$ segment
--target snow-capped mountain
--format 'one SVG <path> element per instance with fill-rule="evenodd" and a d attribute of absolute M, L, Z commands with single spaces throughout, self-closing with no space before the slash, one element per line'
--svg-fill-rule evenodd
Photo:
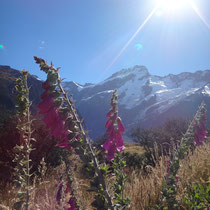
<path fill-rule="evenodd" d="M 63 87 L 72 94 L 77 108 L 81 117 L 83 118 L 90 136 L 94 139 L 103 135 L 106 132 L 104 126 L 107 120 L 105 117 L 110 108 L 110 100 L 114 89 L 118 89 L 118 98 L 119 114 L 121 117 L 126 130 L 128 136 L 131 130 L 137 126 L 144 127 L 158 126 L 168 118 L 173 117 L 187 117 L 192 118 L 201 102 L 205 101 L 207 105 L 207 115 L 208 124 L 210 125 L 210 102 L 210 70 L 200 71 L 193 73 L 186 72 L 176 75 L 170 74 L 166 76 L 162 77 L 150 74 L 145 66 L 135 66 L 132 68 L 124 69 L 114 74 L 105 80 L 96 84 L 85 83 L 85 85 L 81 85 L 75 82 L 63 82 Z M 11 68 L 8 66 L 0 66 L 0 107 L 5 106 L 10 109 L 14 109 L 15 105 L 15 95 L 11 93 L 14 88 L 16 78 L 20 76 L 20 72 Z M 29 77 L 28 81 L 31 88 L 30 97 L 33 102 L 34 109 L 36 109 L 36 105 L 40 102 L 40 96 L 43 91 L 41 87 L 41 80 L 34 75 Z"/>
<path fill-rule="evenodd" d="M 121 116 L 127 130 L 127 135 L 132 128 L 137 126 L 146 127 L 155 126 L 160 124 L 170 117 L 192 117 L 202 100 L 203 100 L 210 105 L 210 70 L 200 71 L 193 73 L 186 72 L 176 75 L 170 74 L 166 76 L 162 77 L 150 74 L 145 66 L 135 66 L 132 68 L 121 70 L 105 80 L 96 84 L 91 84 L 81 85 L 75 82 L 63 82 L 64 88 L 72 93 L 77 107 L 81 115 L 84 119 L 91 137 L 95 138 L 101 135 L 105 132 L 104 126 L 106 122 L 105 114 L 107 113 L 110 107 L 110 100 L 113 90 L 117 87 L 119 99 L 119 115 Z"/>

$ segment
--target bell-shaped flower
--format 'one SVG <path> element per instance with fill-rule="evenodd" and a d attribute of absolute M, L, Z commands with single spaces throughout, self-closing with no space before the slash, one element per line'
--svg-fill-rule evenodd
<path fill-rule="evenodd" d="M 206 139 L 207 131 L 205 128 L 205 122 L 206 118 L 205 120 L 205 115 L 203 115 L 203 118 L 200 123 L 197 127 L 197 128 L 194 135 L 194 144 L 198 146 L 202 145 L 204 140 Z"/>
<path fill-rule="evenodd" d="M 109 128 L 112 124 L 112 120 L 110 119 L 106 122 L 105 127 L 105 128 Z"/>
<path fill-rule="evenodd" d="M 52 128 L 50 134 L 55 137 L 57 138 L 61 137 L 64 132 L 65 134 L 65 129 L 64 124 L 65 126 L 65 121 L 60 118 L 58 118 Z"/>
<path fill-rule="evenodd" d="M 111 142 L 109 138 L 107 138 L 105 142 L 102 146 L 106 151 L 108 151 L 110 147 L 112 142 Z"/>
<path fill-rule="evenodd" d="M 121 152 L 124 148 L 122 136 L 121 134 L 125 132 L 125 129 L 121 121 L 120 117 L 118 117 L 117 103 L 117 99 L 116 90 L 113 94 L 111 101 L 111 103 L 112 109 L 110 110 L 109 111 L 106 116 L 109 118 L 106 124 L 105 123 L 105 128 L 107 128 L 106 132 L 109 136 L 108 137 L 102 146 L 107 152 L 107 154 L 106 156 L 109 161 L 111 161 L 114 159 L 114 155 L 116 151 Z"/>
<path fill-rule="evenodd" d="M 120 152 L 125 149 L 125 147 L 123 143 L 123 139 L 121 134 L 118 132 L 116 135 L 116 148 L 118 152 Z"/>
<path fill-rule="evenodd" d="M 69 151 L 70 147 L 68 137 L 69 132 L 68 132 L 65 121 L 61 118 L 61 116 L 59 112 L 60 108 L 61 107 L 57 108 L 55 107 L 60 105 L 56 104 L 56 101 L 52 95 L 50 89 L 52 85 L 50 81 L 48 80 L 46 80 L 42 85 L 43 89 L 45 89 L 45 92 L 41 95 L 41 99 L 43 100 L 38 106 L 38 107 L 40 110 L 39 114 L 44 114 L 44 116 L 43 120 L 47 128 L 51 128 L 50 132 L 48 133 L 52 136 L 53 136 L 59 140 L 59 143 L 58 141 L 57 146 L 68 149 Z M 70 114 L 68 114 L 68 118 L 70 118 L 73 116 Z"/>
<path fill-rule="evenodd" d="M 119 116 L 117 119 L 117 122 L 118 130 L 121 134 L 125 132 L 125 129 Z"/>
<path fill-rule="evenodd" d="M 62 191 L 63 185 L 64 184 L 60 183 L 56 196 L 56 200 L 59 204 L 62 194 Z"/>
<path fill-rule="evenodd" d="M 112 109 L 107 113 L 106 117 L 110 118 L 114 113 L 114 109 Z"/>
<path fill-rule="evenodd" d="M 109 134 L 114 133 L 115 132 L 115 128 L 113 124 L 109 124 L 111 125 L 108 127 L 106 132 Z"/>
<path fill-rule="evenodd" d="M 71 146 L 70 148 L 68 137 L 67 139 L 67 134 L 65 133 L 62 138 L 61 137 L 57 145 L 55 145 L 61 148 L 67 148 L 65 149 L 70 150 Z"/>
<path fill-rule="evenodd" d="M 48 89 L 50 87 L 50 83 L 47 79 L 43 84 L 42 82 L 42 88 L 44 89 Z"/>
<path fill-rule="evenodd" d="M 49 128 L 53 126 L 58 118 L 59 118 L 58 111 L 58 110 L 53 107 L 45 114 L 45 118 L 44 116 L 43 120 L 46 125 L 46 128 Z"/>
<path fill-rule="evenodd" d="M 112 142 L 110 146 L 107 154 L 106 157 L 109 161 L 113 161 L 114 159 L 115 152 L 116 150 L 116 146 L 114 142 Z"/>
<path fill-rule="evenodd" d="M 76 210 L 76 206 L 74 201 L 71 197 L 67 203 L 70 205 L 70 208 L 66 209 L 69 210 Z"/>
<path fill-rule="evenodd" d="M 49 96 L 50 96 L 50 90 L 45 90 L 40 97 L 42 100 L 43 100 Z"/>
<path fill-rule="evenodd" d="M 38 107 L 40 110 L 39 114 L 43 114 L 49 111 L 54 105 L 54 98 L 51 96 L 49 96 L 41 102 L 38 106 Z"/>

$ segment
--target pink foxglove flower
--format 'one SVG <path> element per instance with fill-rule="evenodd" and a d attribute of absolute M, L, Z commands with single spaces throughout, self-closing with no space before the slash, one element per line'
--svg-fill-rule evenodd
<path fill-rule="evenodd" d="M 123 139 L 121 134 L 120 133 L 119 131 L 116 135 L 116 148 L 118 152 L 120 152 L 124 150 L 125 148 L 124 144 L 123 143 Z"/>
<path fill-rule="evenodd" d="M 76 206 L 74 200 L 73 201 L 72 197 L 70 197 L 68 202 L 67 203 L 71 206 L 66 210 L 76 210 Z M 66 183 L 66 188 L 64 192 L 65 192 L 66 195 L 69 191 L 71 195 L 71 189 L 72 191 L 71 186 L 69 182 Z"/>
<path fill-rule="evenodd" d="M 106 117 L 110 118 L 114 113 L 114 109 L 112 109 L 107 113 Z"/>
<path fill-rule="evenodd" d="M 110 146 L 107 152 L 108 152 L 106 156 L 106 157 L 109 161 L 113 161 L 114 159 L 115 152 L 116 150 L 116 146 L 114 142 L 111 142 Z"/>
<path fill-rule="evenodd" d="M 42 94 L 40 98 L 43 100 L 49 96 L 50 96 L 50 92 L 47 88 L 47 90 L 45 90 Z"/>
<path fill-rule="evenodd" d="M 117 123 L 119 131 L 121 134 L 125 132 L 125 129 L 120 118 L 118 116 L 117 121 Z"/>
<path fill-rule="evenodd" d="M 106 132 L 109 136 L 108 137 L 102 146 L 107 152 L 106 158 L 110 161 L 114 160 L 114 155 L 116 151 L 120 152 L 125 148 L 123 143 L 123 139 L 121 134 L 125 132 L 125 129 L 121 121 L 120 117 L 118 117 L 117 104 L 117 95 L 116 90 L 113 94 L 111 101 L 111 105 L 112 107 L 110 111 L 108 112 L 106 116 L 109 118 L 105 126 L 105 128 L 107 128 Z"/>
<path fill-rule="evenodd" d="M 52 127 L 50 134 L 55 137 L 58 138 L 64 135 L 62 134 L 65 133 L 65 121 L 63 120 L 59 117 L 55 122 Z"/>
<path fill-rule="evenodd" d="M 63 138 L 61 139 L 60 140 L 56 146 L 60 147 L 61 148 L 65 148 L 69 150 L 71 148 L 69 144 L 69 139 L 68 141 L 67 135 L 64 134 Z"/>
<path fill-rule="evenodd" d="M 38 107 L 40 110 L 39 114 L 43 114 L 49 111 L 54 105 L 54 101 L 55 101 L 53 97 L 51 96 L 49 96 L 43 100 L 38 106 Z"/>
<path fill-rule="evenodd" d="M 70 148 L 68 141 L 68 132 L 65 127 L 65 121 L 60 117 L 59 112 L 59 107 L 58 109 L 55 105 L 55 100 L 52 95 L 50 89 L 50 83 L 47 79 L 42 85 L 43 89 L 45 89 L 45 92 L 41 95 L 41 99 L 43 100 L 38 106 L 38 107 L 40 110 L 39 114 L 44 114 L 44 116 L 43 120 L 46 126 L 46 128 L 50 128 L 51 129 L 49 133 L 50 135 L 55 137 L 55 138 L 59 139 L 57 146 L 64 148 L 64 147 L 69 150 Z"/>
<path fill-rule="evenodd" d="M 202 145 L 204 140 L 206 139 L 207 131 L 205 127 L 206 117 L 206 113 L 204 112 L 201 117 L 201 119 L 198 126 L 197 127 L 195 131 L 194 138 L 194 144 L 198 146 Z M 196 126 L 196 125 L 197 124 L 193 125 Z"/>
<path fill-rule="evenodd" d="M 109 128 L 112 124 L 112 120 L 110 118 L 105 125 L 105 128 Z"/>
<path fill-rule="evenodd" d="M 197 129 L 194 136 L 194 144 L 198 146 L 202 145 L 204 140 L 205 140 L 207 132 L 208 131 L 206 131 L 204 126 L 200 124 Z"/>
<path fill-rule="evenodd" d="M 47 79 L 43 84 L 42 82 L 42 88 L 44 89 L 48 89 L 50 87 L 50 83 Z"/>
<path fill-rule="evenodd" d="M 112 124 L 114 123 L 110 124 L 110 126 L 108 127 L 106 132 L 109 134 L 115 133 L 116 131 L 115 130 L 115 126 Z"/>
<path fill-rule="evenodd" d="M 52 127 L 55 123 L 55 122 L 59 117 L 58 110 L 53 107 L 45 114 L 45 115 L 43 119 L 44 123 L 45 121 L 46 127 L 47 128 L 48 128 Z"/>
<path fill-rule="evenodd" d="M 56 200 L 59 204 L 60 202 L 61 197 L 62 195 L 62 191 L 63 185 L 64 184 L 60 183 L 56 196 Z"/>
<path fill-rule="evenodd" d="M 74 201 L 71 197 L 68 202 L 68 203 L 70 206 L 71 207 L 66 210 L 76 210 L 76 206 Z"/>
<path fill-rule="evenodd" d="M 111 141 L 108 137 L 105 142 L 102 146 L 106 151 L 108 151 L 110 147 L 112 142 Z"/>

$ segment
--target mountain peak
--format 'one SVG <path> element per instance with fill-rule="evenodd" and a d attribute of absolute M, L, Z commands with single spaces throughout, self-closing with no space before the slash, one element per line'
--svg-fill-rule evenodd
<path fill-rule="evenodd" d="M 143 77 L 145 76 L 149 76 L 150 75 L 146 67 L 145 66 L 137 65 L 131 68 L 125 69 L 123 69 L 113 74 L 112 75 L 111 77 L 107 78 L 107 80 L 109 79 L 118 78 L 122 78 L 127 76 L 131 74 L 134 74 L 139 76 L 139 75 Z"/>

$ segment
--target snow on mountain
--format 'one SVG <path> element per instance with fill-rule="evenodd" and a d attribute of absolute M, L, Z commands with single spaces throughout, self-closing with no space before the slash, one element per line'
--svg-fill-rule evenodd
<path fill-rule="evenodd" d="M 94 139 L 101 136 L 105 133 L 106 114 L 110 108 L 110 101 L 113 90 L 117 88 L 118 92 L 118 96 L 119 114 L 122 119 L 126 129 L 126 135 L 128 136 L 131 130 L 137 126 L 144 127 L 148 127 L 160 125 L 162 123 L 168 118 L 175 117 L 192 117 L 203 100 L 207 105 L 207 119 L 210 125 L 210 115 L 208 109 L 210 110 L 210 70 L 198 71 L 194 73 L 186 72 L 176 75 L 170 74 L 163 77 L 155 75 L 151 75 L 145 66 L 135 66 L 132 68 L 124 69 L 112 75 L 103 81 L 96 84 L 87 83 L 83 85 L 72 81 L 63 82 L 63 86 L 73 97 L 75 104 L 80 116 L 84 119 L 85 124 L 90 136 Z M 14 87 L 16 78 L 20 77 L 20 72 L 7 66 L 0 66 L 0 104 L 10 109 L 14 109 L 15 105 L 15 99 L 11 94 Z M 40 101 L 40 96 L 43 91 L 40 79 L 33 75 L 28 77 L 29 85 L 31 87 L 30 96 L 34 110 L 36 110 L 36 106 Z"/>
<path fill-rule="evenodd" d="M 101 98 L 105 97 L 103 95 L 107 93 L 112 93 L 115 91 L 111 90 L 107 90 L 105 91 L 104 91 L 97 93 L 96 94 L 86 98 L 81 99 L 82 101 L 86 101 L 92 99 L 94 97 L 99 96 Z"/>
<path fill-rule="evenodd" d="M 170 74 L 163 77 L 154 75 L 150 75 L 146 67 L 142 66 L 135 66 L 132 68 L 124 69 L 114 74 L 105 80 L 96 84 L 80 85 L 75 82 L 64 82 L 64 88 L 68 90 L 72 93 L 76 103 L 76 105 L 80 113 L 84 118 L 91 137 L 95 138 L 102 135 L 105 132 L 104 125 L 106 121 L 105 115 L 108 111 L 110 107 L 110 101 L 113 90 L 117 87 L 119 99 L 119 113 L 122 118 L 124 123 L 128 130 L 137 125 L 141 125 L 143 127 L 154 126 L 160 123 L 169 116 L 172 117 L 180 114 L 179 113 L 173 112 L 174 108 L 187 101 L 192 103 L 193 100 L 197 100 L 195 104 L 200 103 L 204 98 L 210 105 L 210 70 L 200 71 L 193 73 L 186 72 L 176 75 Z M 188 110 L 182 112 L 188 112 Z"/>
<path fill-rule="evenodd" d="M 203 90 L 202 93 L 202 94 L 210 96 L 210 85 L 205 85 Z"/>

